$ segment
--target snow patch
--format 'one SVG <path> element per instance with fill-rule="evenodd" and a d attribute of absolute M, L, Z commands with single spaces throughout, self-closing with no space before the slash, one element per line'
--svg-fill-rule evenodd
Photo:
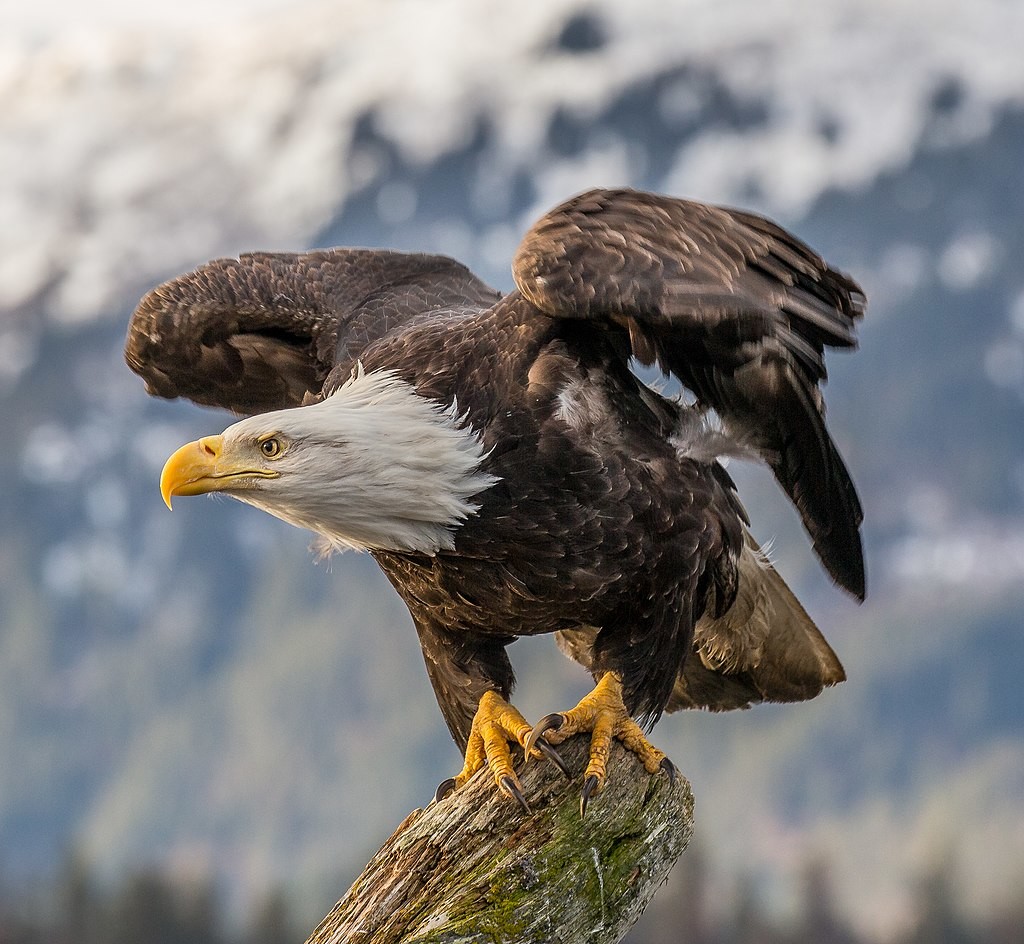
<path fill-rule="evenodd" d="M 1018 585 L 1024 578 L 1024 522 L 1013 523 L 999 523 L 991 522 L 961 523 L 940 532 L 913 532 L 895 543 L 888 552 L 888 563 L 879 571 L 892 574 L 904 583 L 968 587 L 980 592 L 996 591 Z"/>

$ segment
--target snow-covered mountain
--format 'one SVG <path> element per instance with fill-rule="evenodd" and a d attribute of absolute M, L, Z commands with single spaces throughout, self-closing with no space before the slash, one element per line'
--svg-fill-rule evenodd
<path fill-rule="evenodd" d="M 365 2 L 307 3 L 257 17 L 197 17 L 191 31 L 68 29 L 47 42 L 6 39 L 0 66 L 0 115 L 4 229 L 0 237 L 0 303 L 13 310 L 36 301 L 58 325 L 110 316 L 129 291 L 197 260 L 255 242 L 303 246 L 322 232 L 356 194 L 393 176 L 393 160 L 414 170 L 467 150 L 484 135 L 487 148 L 461 188 L 468 204 L 513 229 L 492 235 L 490 263 L 503 273 L 516 224 L 588 183 L 656 179 L 666 190 L 758 206 L 795 219 L 827 188 L 858 188 L 909 160 L 924 136 L 944 146 L 987 134 L 1000 107 L 1024 101 L 1021 60 L 1011 38 L 1024 32 L 1024 9 L 998 0 L 973 3 L 871 0 L 816 4 L 813 10 L 784 0 L 621 4 L 605 0 L 562 0 L 513 6 L 499 1 Z M 378 200 L 384 222 L 405 223 L 426 196 L 391 186 Z M 390 146 L 391 156 L 360 145 L 369 124 Z M 511 185 L 523 177 L 532 183 L 527 206 Z M 635 112 L 651 112 L 651 128 L 629 125 Z"/>
<path fill-rule="evenodd" d="M 845 658 L 852 681 L 809 705 L 728 716 L 669 718 L 656 731 L 694 782 L 711 858 L 756 869 L 779 907 L 802 855 L 828 852 L 848 911 L 881 933 L 899 923 L 914 872 L 955 846 L 967 905 L 978 910 L 1017 889 L 1024 874 L 1024 703 L 1011 670 L 1022 658 L 1018 588 L 1024 569 L 1024 191 L 1024 6 L 989 0 L 968 4 L 854 0 L 810 6 L 781 2 L 496 2 L 394 0 L 238 10 L 153 29 L 141 22 L 7 32 L 0 44 L 0 386 L 4 500 L 0 508 L 0 868 L 43 872 L 74 842 L 110 871 L 147 859 L 218 872 L 244 896 L 287 874 L 308 888 L 352 869 L 457 761 L 435 711 L 405 614 L 363 559 L 339 557 L 329 571 L 308 562 L 305 537 L 241 507 L 204 503 L 167 515 L 154 482 L 171 448 L 226 421 L 209 411 L 149 401 L 119 358 L 124 325 L 137 296 L 154 283 L 217 255 L 338 243 L 448 251 L 505 289 L 509 257 L 527 223 L 551 204 L 589 186 L 627 184 L 757 208 L 781 219 L 865 283 L 871 301 L 860 354 L 832 359 L 831 417 L 868 507 L 870 601 L 860 611 L 825 585 L 792 518 L 765 475 L 742 472 L 757 522 Z M 582 683 L 571 667 L 521 646 L 524 702 L 551 711 L 551 688 Z"/>

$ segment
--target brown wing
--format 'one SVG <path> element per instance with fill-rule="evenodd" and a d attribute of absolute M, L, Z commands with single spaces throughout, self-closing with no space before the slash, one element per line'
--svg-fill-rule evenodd
<path fill-rule="evenodd" d="M 512 264 L 517 287 L 535 305 L 549 316 L 601 320 L 629 337 L 632 354 L 645 364 L 659 363 L 719 414 L 733 436 L 759 452 L 798 509 L 820 559 L 836 582 L 861 599 L 864 594 L 864 570 L 859 528 L 863 512 L 846 468 L 826 429 L 819 384 L 825 380 L 824 347 L 855 347 L 854 326 L 863 313 L 864 295 L 853 280 L 829 267 L 819 255 L 780 227 L 753 214 L 627 190 L 595 191 L 577 196 L 544 216 L 527 234 Z"/>
<path fill-rule="evenodd" d="M 500 297 L 462 265 L 446 257 L 375 250 L 333 249 L 303 253 L 248 253 L 236 259 L 217 259 L 155 288 L 142 299 L 131 319 L 124 353 L 129 366 L 144 378 L 149 393 L 166 398 L 186 397 L 196 402 L 247 414 L 296 406 L 318 394 L 332 369 L 348 370 L 368 344 L 414 319 L 440 311 L 487 309 Z"/>

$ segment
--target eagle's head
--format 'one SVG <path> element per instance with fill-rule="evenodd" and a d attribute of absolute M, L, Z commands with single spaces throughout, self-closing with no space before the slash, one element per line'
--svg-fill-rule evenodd
<path fill-rule="evenodd" d="M 389 371 L 366 373 L 358 369 L 350 381 L 319 403 L 249 417 L 212 436 L 182 446 L 166 462 L 161 477 L 161 493 L 170 508 L 172 496 L 220 492 L 260 508 L 292 524 L 318 533 L 330 549 L 417 551 L 430 554 L 454 547 L 454 532 L 478 507 L 471 499 L 497 480 L 479 468 L 485 454 L 478 434 L 458 415 L 456 405 L 445 407 L 416 393 L 413 387 Z"/>

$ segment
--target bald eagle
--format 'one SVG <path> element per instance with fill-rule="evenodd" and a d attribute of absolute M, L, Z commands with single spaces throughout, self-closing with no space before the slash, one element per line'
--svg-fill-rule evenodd
<path fill-rule="evenodd" d="M 503 297 L 454 260 L 441 256 L 360 249 L 250 254 L 213 261 L 155 288 L 142 299 L 130 322 L 125 356 L 152 394 L 226 408 L 247 418 L 174 452 L 162 472 L 163 498 L 219 491 L 316 533 L 326 549 L 356 548 L 370 552 L 410 610 L 440 709 L 466 760 L 462 772 L 439 787 L 439 797 L 488 764 L 498 789 L 526 805 L 512 762 L 512 746 L 560 762 L 553 746 L 578 731 L 591 732 L 591 756 L 583 778 L 582 805 L 604 785 L 610 739 L 620 739 L 652 774 L 673 767 L 644 734 L 663 713 L 685 708 L 734 709 L 760 702 L 805 700 L 846 677 L 837 657 L 748 531 L 749 520 L 722 460 L 727 455 L 754 456 L 767 463 L 798 512 L 820 561 L 836 583 L 860 600 L 865 591 L 858 496 L 823 419 L 824 348 L 852 348 L 865 299 L 857 284 L 780 226 L 751 213 L 630 190 L 595 190 L 574 197 L 543 216 L 527 233 L 513 258 L 514 291 Z M 509 701 L 515 679 L 505 648 L 517 637 L 548 633 L 594 676 L 595 688 L 575 707 L 530 724 Z M 633 359 L 675 376 L 691 396 L 669 398 L 649 387 L 630 369 Z"/>

